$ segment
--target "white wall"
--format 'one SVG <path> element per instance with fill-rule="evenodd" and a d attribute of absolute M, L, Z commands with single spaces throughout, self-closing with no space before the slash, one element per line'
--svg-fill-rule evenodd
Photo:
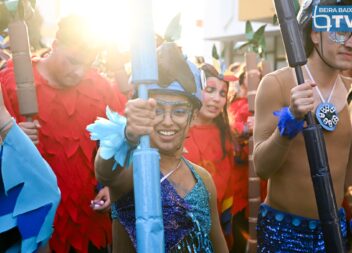
<path fill-rule="evenodd" d="M 238 8 L 238 0 L 205 0 L 204 27 L 204 37 L 207 42 L 205 42 L 205 49 L 204 53 L 207 61 L 211 61 L 211 49 L 214 43 L 217 45 L 219 50 L 221 46 L 220 40 L 236 42 L 245 40 L 244 34 L 245 32 L 245 22 L 239 21 Z M 279 26 L 275 26 L 268 24 L 266 28 L 267 48 L 269 50 L 273 50 L 273 39 L 267 39 L 274 34 L 279 34 Z M 255 30 L 265 23 L 252 22 L 253 28 Z M 278 44 L 279 51 L 283 51 L 281 37 Z M 253 8 L 260 8 L 260 6 L 253 6 Z"/>
<path fill-rule="evenodd" d="M 245 33 L 245 22 L 239 21 L 238 18 L 238 0 L 205 0 L 206 7 L 205 10 L 205 21 L 204 19 L 205 27 L 205 39 L 212 39 L 222 37 L 237 36 Z M 273 31 L 278 30 L 278 27 L 268 24 L 266 31 Z M 253 22 L 253 28 L 256 29 L 264 23 Z M 258 5 L 252 8 L 260 8 Z"/>

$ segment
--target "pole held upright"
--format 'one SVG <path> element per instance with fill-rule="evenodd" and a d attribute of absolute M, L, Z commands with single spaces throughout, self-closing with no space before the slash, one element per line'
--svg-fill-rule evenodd
<path fill-rule="evenodd" d="M 326 252 L 345 252 L 341 232 L 335 194 L 329 167 L 327 153 L 321 126 L 314 123 L 311 111 L 305 117 L 308 126 L 303 129 L 303 133 L 310 169 L 318 210 L 320 220 L 326 249 Z M 275 5 L 288 60 L 290 67 L 295 68 L 296 76 L 299 85 L 305 82 L 301 66 L 306 64 L 307 61 L 301 34 L 295 14 L 292 0 L 275 0 Z"/>

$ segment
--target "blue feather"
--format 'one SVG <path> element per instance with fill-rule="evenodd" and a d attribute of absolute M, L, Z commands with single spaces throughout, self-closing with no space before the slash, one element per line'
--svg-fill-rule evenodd
<path fill-rule="evenodd" d="M 114 171 L 117 166 L 124 167 L 128 168 L 131 163 L 132 159 L 132 155 L 129 153 L 133 152 L 132 147 L 128 143 L 125 137 L 126 118 L 122 116 L 115 112 L 111 111 L 108 106 L 106 109 L 106 114 L 108 119 L 103 118 L 99 118 L 92 124 L 88 125 L 86 129 L 90 132 L 91 139 L 100 141 L 100 157 L 106 160 L 113 158 L 115 159 L 116 163 L 113 168 Z"/>

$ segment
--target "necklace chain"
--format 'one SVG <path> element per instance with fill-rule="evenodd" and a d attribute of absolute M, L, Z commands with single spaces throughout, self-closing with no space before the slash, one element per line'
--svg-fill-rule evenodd
<path fill-rule="evenodd" d="M 322 102 L 324 103 L 326 102 L 329 103 L 331 99 L 337 83 L 338 75 L 335 80 L 334 85 L 327 100 L 325 101 L 325 100 L 319 88 L 317 87 L 319 86 L 315 86 L 320 97 Z M 309 76 L 310 80 L 316 83 L 307 65 L 305 65 L 305 68 Z"/>
<path fill-rule="evenodd" d="M 334 92 L 335 88 L 337 84 L 337 80 L 339 76 L 337 76 L 335 80 L 335 82 L 328 98 L 327 101 L 325 101 L 318 87 L 319 86 L 315 86 L 322 102 L 317 106 L 315 114 L 317 120 L 321 126 L 323 128 L 328 131 L 334 131 L 339 120 L 336 110 L 335 106 L 334 105 L 330 103 L 330 101 Z M 307 65 L 305 65 L 306 70 L 312 81 L 315 82 L 315 81 Z"/>
<path fill-rule="evenodd" d="M 182 158 L 180 158 L 178 163 L 174 169 L 169 172 L 164 176 L 161 178 L 160 183 L 161 183 L 165 180 L 179 168 L 181 164 L 182 160 Z"/>

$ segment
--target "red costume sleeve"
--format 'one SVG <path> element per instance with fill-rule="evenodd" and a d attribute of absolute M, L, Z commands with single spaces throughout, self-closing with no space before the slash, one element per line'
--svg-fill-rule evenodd
<path fill-rule="evenodd" d="M 242 135 L 243 133 L 244 127 L 247 122 L 248 117 L 252 114 L 249 111 L 247 98 L 241 98 L 236 100 L 230 105 L 229 109 L 229 113 L 231 121 L 231 127 L 232 131 L 238 135 Z"/>
<path fill-rule="evenodd" d="M 239 98 L 232 103 L 228 109 L 230 117 L 231 126 L 231 130 L 233 131 L 235 138 L 234 142 L 236 157 L 235 172 L 233 177 L 234 181 L 232 184 L 234 187 L 234 203 L 233 214 L 235 214 L 248 206 L 248 163 L 249 148 L 248 143 L 248 136 L 244 138 L 243 134 L 244 127 L 247 122 L 249 116 L 253 115 L 249 111 L 247 98 Z M 261 180 L 261 197 L 263 201 L 266 194 L 266 181 Z"/>

